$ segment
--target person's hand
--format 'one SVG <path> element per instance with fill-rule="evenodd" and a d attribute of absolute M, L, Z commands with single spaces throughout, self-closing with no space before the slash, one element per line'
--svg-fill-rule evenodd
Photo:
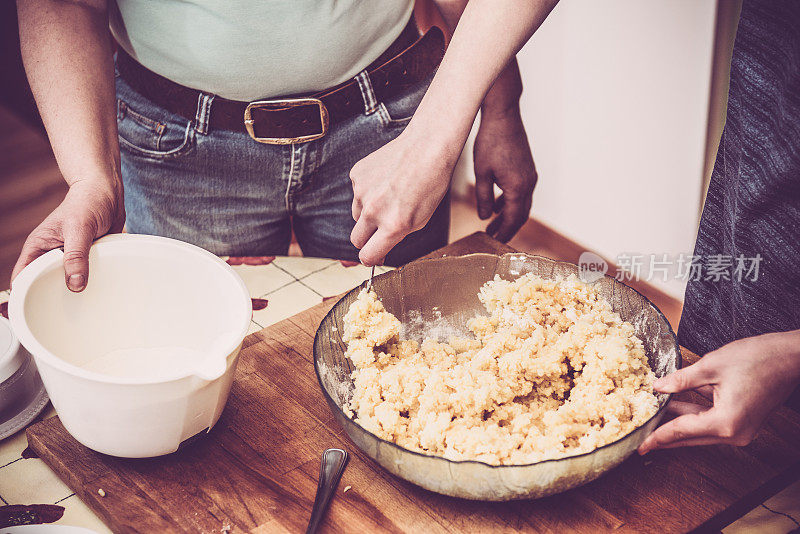
<path fill-rule="evenodd" d="M 22 269 L 39 256 L 50 250 L 63 246 L 64 250 L 63 262 L 67 287 L 74 292 L 82 291 L 86 287 L 89 272 L 88 253 L 93 240 L 110 232 L 118 232 L 122 230 L 125 218 L 121 187 L 118 190 L 101 181 L 79 180 L 72 183 L 63 201 L 27 238 L 12 273 L 12 282 Z"/>
<path fill-rule="evenodd" d="M 483 112 L 474 146 L 474 161 L 476 180 L 476 195 L 478 215 L 482 219 L 488 219 L 494 213 L 498 214 L 489 224 L 486 231 L 490 235 L 503 242 L 510 240 L 528 219 L 530 214 L 533 191 L 537 181 L 537 175 L 518 105 L 503 112 Z M 494 184 L 503 191 L 495 200 Z"/>
<path fill-rule="evenodd" d="M 424 227 L 431 217 L 447 191 L 455 163 L 460 153 L 460 145 L 456 151 L 442 142 L 412 133 L 410 124 L 402 134 L 355 164 L 350 173 L 354 195 L 352 215 L 356 223 L 351 233 L 351 243 L 360 249 L 359 258 L 363 264 L 369 266 L 381 264 L 389 251 L 407 235 Z"/>
<path fill-rule="evenodd" d="M 713 399 L 713 406 L 707 407 L 685 402 L 671 401 L 669 408 L 677 417 L 656 429 L 639 447 L 639 454 L 645 454 L 654 449 L 696 445 L 729 444 L 742 446 L 750 443 L 771 411 L 785 401 L 800 381 L 800 330 L 789 332 L 762 335 L 735 341 L 707 354 L 696 363 L 657 380 L 653 386 L 657 391 L 668 393 L 695 390 Z"/>

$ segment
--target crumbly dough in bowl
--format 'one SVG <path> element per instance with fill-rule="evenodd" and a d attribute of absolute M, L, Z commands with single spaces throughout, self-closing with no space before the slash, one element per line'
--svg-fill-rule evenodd
<path fill-rule="evenodd" d="M 354 395 L 344 410 L 368 431 L 408 449 L 453 460 L 476 460 L 495 465 L 525 464 L 588 452 L 628 434 L 655 414 L 659 406 L 651 388 L 654 379 L 641 340 L 635 336 L 633 325 L 622 320 L 592 286 L 572 277 L 562 280 L 547 280 L 529 273 L 512 281 L 495 278 L 482 286 L 479 296 L 488 314 L 474 317 L 466 324 L 475 338 L 447 340 L 426 339 L 421 343 L 400 339 L 400 321 L 386 310 L 374 292 L 363 289 L 344 317 L 344 340 L 347 344 L 347 355 L 354 364 Z"/>

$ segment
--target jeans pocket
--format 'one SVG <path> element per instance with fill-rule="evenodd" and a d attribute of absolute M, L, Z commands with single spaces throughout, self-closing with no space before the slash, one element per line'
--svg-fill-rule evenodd
<path fill-rule="evenodd" d="M 194 143 L 194 131 L 191 121 L 181 122 L 153 118 L 141 109 L 132 107 L 128 101 L 117 98 L 117 119 L 120 148 L 139 156 L 154 159 L 163 159 L 181 156 L 190 150 Z"/>
<path fill-rule="evenodd" d="M 410 115 L 404 116 L 396 119 L 392 113 L 388 109 L 385 103 L 381 102 L 378 107 L 377 112 L 383 125 L 388 128 L 404 128 L 410 121 L 413 116 L 413 110 Z"/>
<path fill-rule="evenodd" d="M 429 86 L 432 79 L 432 74 L 429 78 L 418 83 L 401 93 L 383 101 L 379 105 L 377 110 L 382 123 L 387 127 L 404 128 L 409 123 Z"/>

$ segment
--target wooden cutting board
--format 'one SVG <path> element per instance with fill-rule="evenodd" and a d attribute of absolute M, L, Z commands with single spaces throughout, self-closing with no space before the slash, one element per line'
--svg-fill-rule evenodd
<path fill-rule="evenodd" d="M 116 532 L 219 532 L 228 525 L 231 532 L 304 532 L 315 494 L 321 451 L 332 446 L 348 450 L 352 456 L 322 528 L 331 532 L 377 532 L 580 531 L 682 532 L 693 529 L 717 530 L 800 477 L 800 415 L 785 408 L 772 416 L 758 439 L 748 447 L 703 447 L 658 451 L 640 459 L 637 455 L 595 482 L 565 493 L 540 500 L 505 503 L 486 503 L 460 500 L 431 493 L 386 473 L 357 449 L 338 428 L 317 384 L 311 354 L 315 328 L 336 299 L 332 299 L 246 338 L 229 402 L 213 432 L 169 457 L 141 460 L 126 460 L 97 454 L 74 441 L 55 416 L 28 428 L 29 446 Z M 456 255 L 471 252 L 506 252 L 511 249 L 482 234 L 476 234 L 440 250 L 438 254 Z"/>

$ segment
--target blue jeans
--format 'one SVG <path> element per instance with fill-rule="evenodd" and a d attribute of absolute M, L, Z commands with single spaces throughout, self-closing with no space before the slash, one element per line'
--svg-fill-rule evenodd
<path fill-rule="evenodd" d="M 159 107 L 135 91 L 119 75 L 116 80 L 118 124 L 128 232 L 167 236 L 198 245 L 218 255 L 284 255 L 288 250 L 293 229 L 304 255 L 358 261 L 358 251 L 348 240 L 354 224 L 351 214 L 353 195 L 349 172 L 356 162 L 398 136 L 405 128 L 430 83 L 430 78 L 388 101 L 377 102 L 364 72 L 358 75 L 366 112 L 332 126 L 325 138 L 296 145 L 269 145 L 257 143 L 245 133 L 209 129 L 209 116 L 214 113 L 214 95 L 201 94 L 195 119 L 190 121 Z M 447 244 L 449 224 L 449 197 L 445 197 L 427 225 L 403 239 L 386 258 L 387 265 L 400 265 Z"/>

